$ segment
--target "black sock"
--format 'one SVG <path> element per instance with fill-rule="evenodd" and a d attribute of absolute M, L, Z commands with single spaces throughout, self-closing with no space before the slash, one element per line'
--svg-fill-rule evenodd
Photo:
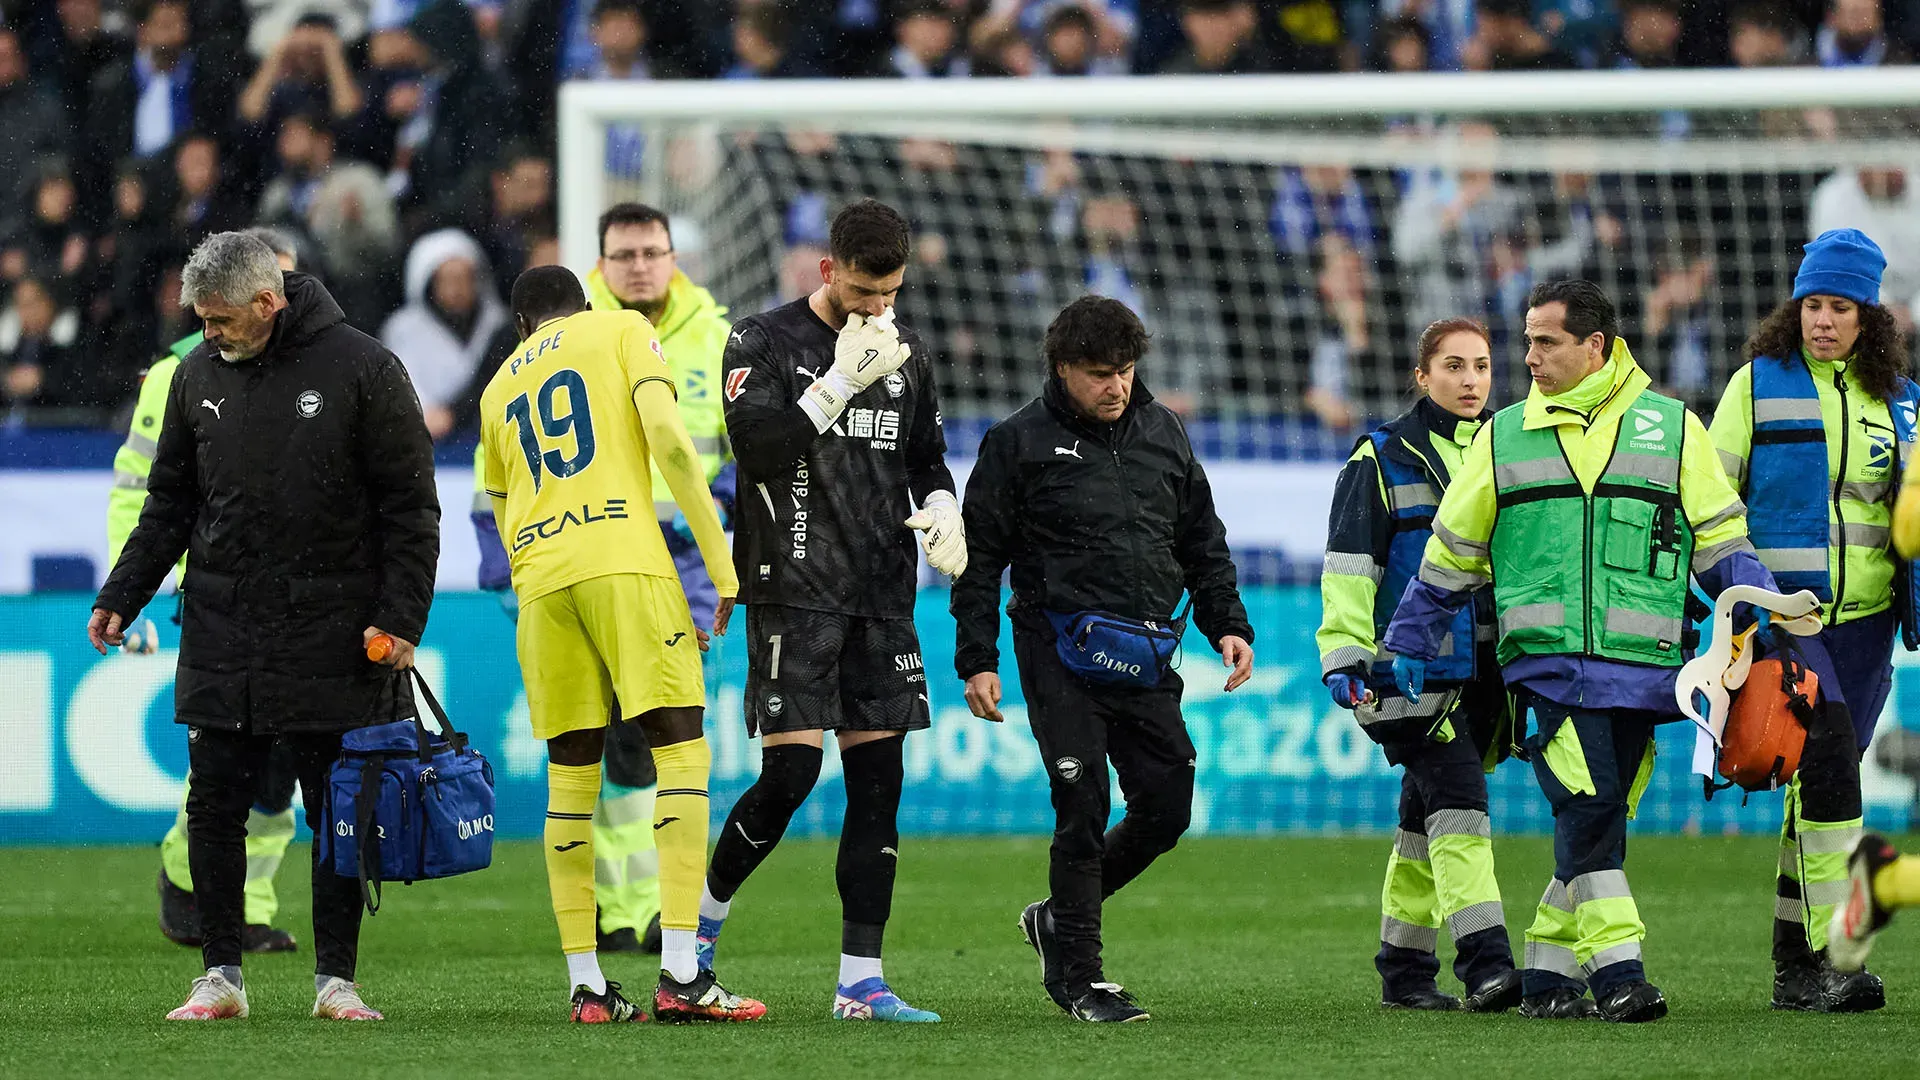
<path fill-rule="evenodd" d="M 778 843 L 793 816 L 812 789 L 821 769 L 822 749 L 800 744 L 782 744 L 763 749 L 761 774 L 753 786 L 738 800 L 727 818 L 712 854 L 707 877 L 707 889 L 715 899 L 726 903 Z"/>
<path fill-rule="evenodd" d="M 841 753 L 847 801 L 835 875 L 843 905 L 843 953 L 879 956 L 880 931 L 889 918 L 897 861 L 897 813 L 903 782 L 902 737 L 889 737 L 858 745 Z"/>

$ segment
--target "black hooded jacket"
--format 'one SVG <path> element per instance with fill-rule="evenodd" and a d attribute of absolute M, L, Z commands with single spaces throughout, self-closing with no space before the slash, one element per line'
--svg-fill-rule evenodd
<path fill-rule="evenodd" d="M 343 730 L 412 714 L 411 694 L 395 695 L 395 675 L 365 658 L 361 637 L 370 625 L 417 643 L 426 625 L 439 553 L 439 514 L 430 437 L 404 367 L 378 341 L 345 324 L 340 308 L 317 279 L 293 272 L 284 278 L 287 300 L 263 352 L 251 361 L 227 362 L 205 342 L 183 359 L 172 384 L 144 510 L 95 606 L 134 619 L 184 551 L 187 555 L 175 719 L 189 725 L 259 733 Z"/>
<path fill-rule="evenodd" d="M 957 622 L 956 667 L 961 679 L 998 668 L 998 609 L 1002 571 L 1010 565 L 1013 599 L 1008 609 L 1016 631 L 1051 633 L 1041 611 L 1104 610 L 1135 619 L 1164 621 L 1174 614 L 1184 592 L 1192 593 L 1194 622 L 1216 649 L 1226 635 L 1253 641 L 1222 524 L 1215 511 L 1211 488 L 1180 420 L 1136 381 L 1127 410 L 1111 425 L 1083 419 L 1073 411 L 1057 378 L 1050 377 L 1042 395 L 987 431 L 966 487 L 963 513 L 968 543 L 968 567 L 952 588 L 951 611 Z"/>

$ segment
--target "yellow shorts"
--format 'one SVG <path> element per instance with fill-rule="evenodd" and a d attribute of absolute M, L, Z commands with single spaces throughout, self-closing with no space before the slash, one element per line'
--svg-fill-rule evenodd
<path fill-rule="evenodd" d="M 677 578 L 634 574 L 595 577 L 540 597 L 521 607 L 517 625 L 517 648 L 535 736 L 543 741 L 567 732 L 607 726 L 617 698 L 623 720 L 657 708 L 704 706 L 705 690 L 701 658 L 694 627 L 681 583 Z"/>

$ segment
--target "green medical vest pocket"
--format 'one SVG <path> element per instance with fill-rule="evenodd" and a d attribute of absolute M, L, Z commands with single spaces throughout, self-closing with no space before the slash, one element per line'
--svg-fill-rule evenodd
<path fill-rule="evenodd" d="M 1649 569 L 1654 507 L 1649 503 L 1631 499 L 1615 498 L 1609 501 L 1609 520 L 1606 527 L 1603 560 L 1606 566 L 1629 571 L 1643 571 Z"/>
<path fill-rule="evenodd" d="M 1496 588 L 1496 603 L 1502 648 L 1535 645 L 1553 646 L 1561 644 L 1568 622 L 1561 574 L 1553 573 L 1534 581 L 1518 583 L 1508 588 Z"/>
<path fill-rule="evenodd" d="M 1684 597 L 1677 601 L 1670 595 L 1678 585 L 1623 577 L 1612 577 L 1605 580 L 1603 608 L 1596 613 L 1603 653 L 1626 658 L 1640 658 L 1657 664 L 1676 665 L 1680 662 L 1681 637 L 1684 627 L 1683 619 L 1676 614 L 1684 609 Z"/>

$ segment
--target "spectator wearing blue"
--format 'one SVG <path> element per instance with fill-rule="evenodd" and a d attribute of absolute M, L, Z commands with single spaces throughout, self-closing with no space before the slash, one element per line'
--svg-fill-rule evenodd
<path fill-rule="evenodd" d="M 1615 0 L 1532 0 L 1531 12 L 1533 25 L 1542 32 L 1556 49 L 1572 58 L 1579 67 L 1592 68 L 1604 66 L 1619 25 L 1620 9 L 1627 5 Z"/>
<path fill-rule="evenodd" d="M 592 5 L 589 26 L 589 36 L 593 49 L 590 63 L 572 77 L 592 81 L 637 81 L 686 77 L 671 58 L 652 56 L 651 26 L 639 0 L 598 0 Z"/>
<path fill-rule="evenodd" d="M 1361 254 L 1372 260 L 1376 245 L 1376 230 L 1373 215 L 1351 167 L 1341 165 L 1283 166 L 1276 178 L 1276 193 L 1269 217 L 1269 229 L 1277 247 L 1286 255 L 1300 259 L 1309 256 L 1320 239 L 1329 233 L 1341 235 Z"/>
<path fill-rule="evenodd" d="M 1881 0 L 1829 0 L 1825 18 L 1815 37 L 1815 52 L 1820 66 L 1829 68 L 1852 67 L 1873 67 L 1905 64 L 1910 60 L 1903 46 L 1889 38 L 1886 32 Z"/>
<path fill-rule="evenodd" d="M 1098 50 L 1098 27 L 1093 16 L 1082 5 L 1071 4 L 1058 7 L 1048 17 L 1041 28 L 1035 73 L 1059 76 L 1074 76 L 1120 73 L 1105 68 Z"/>
<path fill-rule="evenodd" d="M 1397 32 L 1396 24 L 1414 24 L 1421 29 L 1426 62 L 1421 68 L 1413 69 L 1388 64 L 1389 71 L 1416 70 L 1457 71 L 1464 67 L 1463 50 L 1474 29 L 1473 0 L 1438 0 L 1428 3 L 1417 0 L 1382 0 L 1375 15 L 1371 0 L 1349 0 L 1343 9 L 1350 27 L 1371 27 L 1380 20 L 1380 29 L 1370 37 L 1364 30 L 1355 31 L 1355 43 L 1363 48 L 1372 47 L 1391 60 L 1386 51 Z"/>
<path fill-rule="evenodd" d="M 732 41 L 735 60 L 722 77 L 734 79 L 804 78 L 818 73 L 794 54 L 792 24 L 784 10 L 772 3 L 763 0 L 742 6 L 733 23 Z"/>
<path fill-rule="evenodd" d="M 184 0 L 138 0 L 131 10 L 136 20 L 135 55 L 100 72 L 91 87 L 83 175 L 94 179 L 81 194 L 96 221 L 100 218 L 116 163 L 128 155 L 150 159 L 168 150 L 188 131 L 224 132 L 231 117 L 240 62 L 215 50 L 205 55 L 194 42 L 191 6 Z"/>
<path fill-rule="evenodd" d="M 972 74 L 968 56 L 959 46 L 959 36 L 952 12 L 941 0 L 907 0 L 894 24 L 895 45 L 888 58 L 888 75 L 903 78 L 961 78 Z"/>
<path fill-rule="evenodd" d="M 1139 22 L 1139 0 L 992 0 L 969 28 L 968 35 L 973 51 L 983 55 L 999 52 L 1011 34 L 1039 53 L 1042 60 L 1035 73 L 1068 74 L 1125 74 L 1131 70 Z M 1063 26 L 1088 35 L 1083 62 L 1056 67 L 1046 60 L 1052 38 Z M 1077 42 L 1062 42 L 1063 60 L 1072 60 Z"/>
<path fill-rule="evenodd" d="M 1611 67 L 1625 70 L 1651 70 L 1670 69 L 1681 65 L 1679 50 L 1683 29 L 1679 0 L 1628 0 L 1622 10 L 1620 36 L 1612 52 Z M 1658 114 L 1659 131 L 1663 138 L 1685 139 L 1691 132 L 1691 118 L 1683 111 L 1674 110 Z"/>

